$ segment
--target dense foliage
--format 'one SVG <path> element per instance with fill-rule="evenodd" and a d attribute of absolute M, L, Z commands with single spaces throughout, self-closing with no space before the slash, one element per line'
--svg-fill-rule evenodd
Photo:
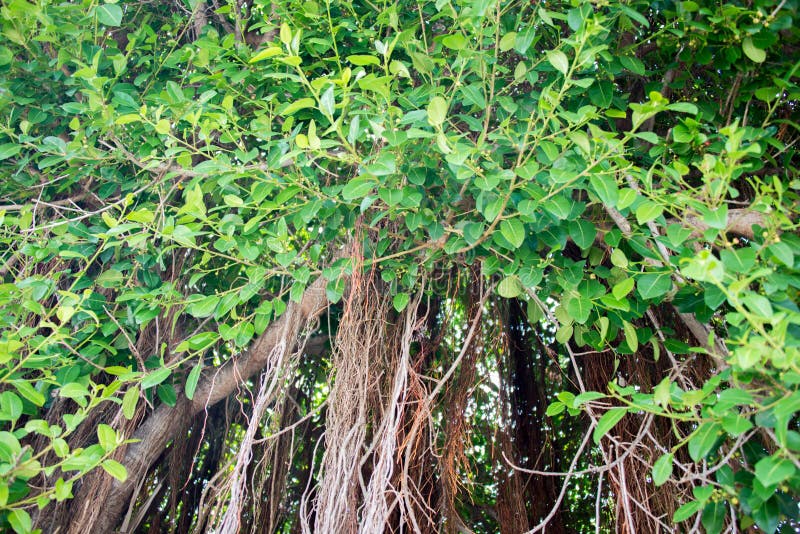
<path fill-rule="evenodd" d="M 798 234 L 800 29 L 797 0 L 569 1 L 446 0 L 387 3 L 294 1 L 74 2 L 10 0 L 0 8 L 0 241 L 0 528 L 78 531 L 377 531 L 520 532 L 547 526 L 552 532 L 706 530 L 794 531 L 798 524 L 800 484 L 800 238 Z"/>

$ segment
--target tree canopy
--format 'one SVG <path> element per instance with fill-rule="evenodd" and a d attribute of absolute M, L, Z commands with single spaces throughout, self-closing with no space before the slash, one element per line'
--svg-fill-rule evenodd
<path fill-rule="evenodd" d="M 362 0 L 176 0 L 172 2 L 7 0 L 0 9 L 0 396 L 0 527 L 18 532 L 541 532 L 796 531 L 800 488 L 800 238 L 798 234 L 800 29 L 797 0 L 670 1 Z"/>

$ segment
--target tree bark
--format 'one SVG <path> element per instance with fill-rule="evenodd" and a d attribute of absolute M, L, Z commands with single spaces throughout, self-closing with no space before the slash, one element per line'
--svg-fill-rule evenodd
<path fill-rule="evenodd" d="M 320 277 L 308 287 L 300 303 L 289 303 L 283 315 L 260 336 L 246 354 L 232 359 L 202 377 L 192 400 L 183 396 L 173 408 L 161 404 L 138 428 L 131 437 L 139 442 L 129 445 L 122 461 L 128 471 L 127 481 L 108 484 L 108 475 L 104 474 L 83 486 L 76 495 L 67 531 L 74 534 L 114 532 L 128 508 L 134 491 L 145 477 L 149 469 L 171 441 L 185 431 L 193 416 L 241 388 L 242 384 L 264 367 L 273 348 L 282 342 L 291 347 L 295 345 L 303 327 L 310 321 L 319 316 L 328 305 L 325 290 L 326 280 Z M 87 498 L 97 486 L 104 483 L 108 489 L 104 499 Z"/>

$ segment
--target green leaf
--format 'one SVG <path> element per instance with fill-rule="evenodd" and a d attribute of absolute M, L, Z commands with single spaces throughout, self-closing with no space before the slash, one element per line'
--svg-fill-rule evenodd
<path fill-rule="evenodd" d="M 157 395 L 160 400 L 166 405 L 170 407 L 174 407 L 177 402 L 177 395 L 174 388 L 172 384 L 168 383 L 162 383 L 157 386 Z"/>
<path fill-rule="evenodd" d="M 519 279 L 516 275 L 512 275 L 504 278 L 497 286 L 497 291 L 500 296 L 506 298 L 515 298 L 524 292 L 524 287 Z"/>
<path fill-rule="evenodd" d="M 323 113 L 329 117 L 333 116 L 335 109 L 334 87 L 332 84 L 320 97 L 320 108 Z"/>
<path fill-rule="evenodd" d="M 557 50 L 552 50 L 547 52 L 547 58 L 551 65 L 557 70 L 566 76 L 569 69 L 569 61 L 566 55 L 563 51 Z"/>
<path fill-rule="evenodd" d="M 715 422 L 705 422 L 698 427 L 692 435 L 688 443 L 688 449 L 690 456 L 695 462 L 699 462 L 709 454 L 716 443 L 721 432 L 721 426 Z"/>
<path fill-rule="evenodd" d="M 186 308 L 186 312 L 196 318 L 204 318 L 212 316 L 220 300 L 220 297 L 216 295 L 209 295 L 196 298 L 189 302 Z"/>
<path fill-rule="evenodd" d="M 0 161 L 4 160 L 17 155 L 22 149 L 22 145 L 17 144 L 13 143 L 8 143 L 0 145 Z"/>
<path fill-rule="evenodd" d="M 639 345 L 638 340 L 638 336 L 635 327 L 631 323 L 627 321 L 623 321 L 623 329 L 626 342 L 630 350 L 635 353 L 637 350 Z"/>
<path fill-rule="evenodd" d="M 794 264 L 794 254 L 791 247 L 784 242 L 780 242 L 769 245 L 768 249 L 773 255 L 777 259 L 786 266 L 791 268 Z"/>
<path fill-rule="evenodd" d="M 756 463 L 755 468 L 756 477 L 765 487 L 774 486 L 793 476 L 796 471 L 796 467 L 790 460 L 773 456 L 763 458 Z"/>
<path fill-rule="evenodd" d="M 379 58 L 375 56 L 369 55 L 351 55 L 346 57 L 347 61 L 357 66 L 380 65 L 381 63 Z"/>
<path fill-rule="evenodd" d="M 773 497 L 754 509 L 752 513 L 752 516 L 760 530 L 767 534 L 774 534 L 779 526 L 781 513 L 779 505 L 776 499 Z"/>
<path fill-rule="evenodd" d="M 756 47 L 751 37 L 746 37 L 742 42 L 742 48 L 745 55 L 753 61 L 757 63 L 761 63 L 765 61 L 766 57 L 766 52 L 763 50 Z"/>
<path fill-rule="evenodd" d="M 408 304 L 410 300 L 410 296 L 406 293 L 397 293 L 393 298 L 393 306 L 397 312 L 401 312 L 405 309 Z"/>
<path fill-rule="evenodd" d="M 201 374 L 202 367 L 202 361 L 199 361 L 193 368 L 190 372 L 186 380 L 184 388 L 186 397 L 191 400 L 193 399 L 199 379 Z"/>
<path fill-rule="evenodd" d="M 729 250 L 728 249 L 722 250 L 720 254 L 722 263 L 728 271 L 741 274 L 749 272 L 755 264 L 756 258 L 756 252 L 751 247 Z"/>
<path fill-rule="evenodd" d="M 724 522 L 727 509 L 727 503 L 722 500 L 711 500 L 705 507 L 702 514 L 701 521 L 706 534 L 719 534 L 724 526 Z"/>
<path fill-rule="evenodd" d="M 569 234 L 575 243 L 577 245 L 583 250 L 587 249 L 592 245 L 597 234 L 597 231 L 594 225 L 590 221 L 584 220 L 577 220 L 569 224 Z"/>
<path fill-rule="evenodd" d="M 106 459 L 101 464 L 104 471 L 105 471 L 114 478 L 123 483 L 127 478 L 127 471 L 125 467 L 117 461 L 110 459 Z"/>
<path fill-rule="evenodd" d="M 642 298 L 649 300 L 657 298 L 668 293 L 672 288 L 672 281 L 670 273 L 663 272 L 652 274 L 643 274 L 638 277 L 636 283 L 638 292 Z"/>
<path fill-rule="evenodd" d="M 506 219 L 501 222 L 500 227 L 500 231 L 504 238 L 510 242 L 514 248 L 519 248 L 525 240 L 525 228 L 522 222 L 517 219 Z"/>
<path fill-rule="evenodd" d="M 619 197 L 619 188 L 615 179 L 611 176 L 607 174 L 592 174 L 589 179 L 591 186 L 605 206 L 616 207 Z"/>
<path fill-rule="evenodd" d="M 589 97 L 592 104 L 600 108 L 606 108 L 610 106 L 613 100 L 614 83 L 606 80 L 599 80 L 589 87 L 588 92 Z"/>
<path fill-rule="evenodd" d="M 435 127 L 441 126 L 445 121 L 448 109 L 448 105 L 445 99 L 440 96 L 435 96 L 430 102 L 427 107 L 427 116 L 429 124 Z"/>
<path fill-rule="evenodd" d="M 661 456 L 654 464 L 652 470 L 652 479 L 655 486 L 661 486 L 668 480 L 672 473 L 674 456 L 672 453 L 668 453 Z"/>
<path fill-rule="evenodd" d="M 660 216 L 663 212 L 663 207 L 655 202 L 649 201 L 644 201 L 636 208 L 636 216 L 638 224 L 643 224 L 653 220 Z"/>
<path fill-rule="evenodd" d="M 342 191 L 342 196 L 346 201 L 350 201 L 363 198 L 369 193 L 370 193 L 375 185 L 374 179 L 367 177 L 358 177 L 349 181 Z"/>
<path fill-rule="evenodd" d="M 10 525 L 17 534 L 26 534 L 32 532 L 32 521 L 30 515 L 25 510 L 17 508 L 18 509 L 12 509 L 8 514 L 7 518 Z"/>
<path fill-rule="evenodd" d="M 95 14 L 97 17 L 98 22 L 110 27 L 117 27 L 121 25 L 123 14 L 122 8 L 116 4 L 103 4 L 95 7 Z"/>
<path fill-rule="evenodd" d="M 139 397 L 139 387 L 134 385 L 127 390 L 122 401 L 122 409 L 124 417 L 128 420 L 131 420 L 134 416 Z"/>
<path fill-rule="evenodd" d="M 589 317 L 592 309 L 592 302 L 588 299 L 582 296 L 572 297 L 567 301 L 566 306 L 567 311 L 574 322 L 581 324 L 585 324 Z"/>
<path fill-rule="evenodd" d="M 623 407 L 610 408 L 599 420 L 593 432 L 593 440 L 595 444 L 599 444 L 601 439 L 627 414 L 628 409 Z"/>
<path fill-rule="evenodd" d="M 144 377 L 141 382 L 140 386 L 142 389 L 146 389 L 150 388 L 159 384 L 165 380 L 169 377 L 171 373 L 171 368 L 165 367 L 156 370 L 149 374 Z"/>
<path fill-rule="evenodd" d="M 688 519 L 698 512 L 703 504 L 699 501 L 694 500 L 687 503 L 678 508 L 674 514 L 672 519 L 673 523 L 679 523 L 684 521 Z"/>
<path fill-rule="evenodd" d="M 606 336 L 610 325 L 610 322 L 608 318 L 604 316 L 599 318 L 595 323 L 599 330 L 600 338 L 602 341 L 606 340 Z"/>
<path fill-rule="evenodd" d="M 117 433 L 113 428 L 106 424 L 99 424 L 96 430 L 99 444 L 106 452 L 110 452 L 116 448 L 117 442 Z"/>

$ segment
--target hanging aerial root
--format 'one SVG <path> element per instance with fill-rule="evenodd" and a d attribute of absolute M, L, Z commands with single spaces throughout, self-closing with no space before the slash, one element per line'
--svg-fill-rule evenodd
<path fill-rule="evenodd" d="M 301 343 L 291 358 L 289 354 L 288 331 L 279 342 L 273 347 L 268 357 L 266 365 L 260 379 L 261 385 L 254 401 L 252 413 L 239 448 L 233 470 L 229 476 L 230 494 L 225 514 L 221 519 L 220 524 L 216 531 L 225 534 L 237 534 L 240 530 L 242 508 L 246 497 L 247 477 L 249 467 L 253 457 L 253 447 L 256 436 L 268 407 L 280 392 L 285 391 L 286 379 L 292 375 L 298 359 L 298 355 L 303 352 L 305 343 Z"/>
<path fill-rule="evenodd" d="M 390 304 L 371 282 L 371 276 L 363 276 L 360 265 L 355 265 L 350 284 L 350 290 L 339 325 L 333 349 L 331 387 L 327 412 L 323 455 L 315 504 L 316 516 L 313 532 L 352 533 L 358 530 L 358 509 L 360 505 L 360 468 L 367 438 L 367 427 L 370 422 L 369 406 L 370 390 L 380 382 L 382 353 L 385 349 L 387 316 Z M 300 521 L 304 532 L 312 532 L 307 511 Z M 303 500 L 306 505 L 309 497 L 308 492 Z"/>
<path fill-rule="evenodd" d="M 366 534 L 384 531 L 396 502 L 399 489 L 394 487 L 392 483 L 398 446 L 397 438 L 406 410 L 408 383 L 411 364 L 411 345 L 415 334 L 421 327 L 425 320 L 418 317 L 419 304 L 422 296 L 421 290 L 415 299 L 405 309 L 403 315 L 403 329 L 400 341 L 400 353 L 394 364 L 394 373 L 388 397 L 383 409 L 383 420 L 373 439 L 374 457 L 370 480 L 364 496 L 359 532 Z"/>

